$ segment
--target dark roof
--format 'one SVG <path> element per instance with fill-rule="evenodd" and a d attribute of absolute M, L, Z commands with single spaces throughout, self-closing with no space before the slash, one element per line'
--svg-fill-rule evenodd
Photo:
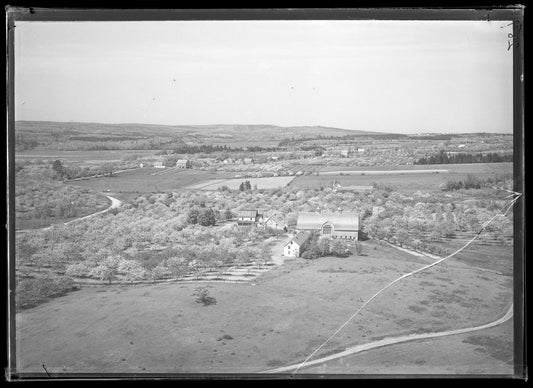
<path fill-rule="evenodd" d="M 291 241 L 293 241 L 299 245 L 301 246 L 304 243 L 311 237 L 311 234 L 309 232 L 305 232 L 301 231 L 294 236 Z"/>
<path fill-rule="evenodd" d="M 304 230 L 315 229 L 320 229 L 327 222 L 332 224 L 336 230 L 355 231 L 359 230 L 359 214 L 351 212 L 347 213 L 322 213 L 300 212 L 298 216 L 296 229 Z"/>

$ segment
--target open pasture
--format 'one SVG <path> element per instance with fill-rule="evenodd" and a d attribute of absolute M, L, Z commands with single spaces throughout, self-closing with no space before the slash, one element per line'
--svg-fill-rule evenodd
<path fill-rule="evenodd" d="M 382 375 L 429 374 L 461 374 L 510 375 L 514 373 L 513 358 L 513 333 L 512 320 L 493 328 L 474 332 L 432 339 L 408 342 L 376 349 L 330 361 L 320 365 L 302 369 L 299 373 L 320 374 L 341 374 L 348 370 L 355 374 L 371 372 Z"/>
<path fill-rule="evenodd" d="M 426 258 L 413 256 L 390 247 L 368 241 L 363 243 L 364 255 L 345 258 L 322 258 L 310 261 L 293 259 L 257 278 L 254 283 L 239 284 L 217 283 L 177 283 L 160 285 L 88 287 L 17 314 L 17 367 L 26 372 L 42 372 L 43 363 L 49 372 L 160 372 L 191 373 L 258 372 L 302 361 L 331 335 L 367 299 L 390 281 L 431 261 Z M 425 332 L 434 332 L 480 325 L 497 319 L 508 309 L 512 294 L 507 277 L 490 272 L 483 272 L 462 263 L 442 264 L 399 283 L 377 298 L 319 352 L 317 357 L 343 350 L 347 347 L 370 342 L 386 337 Z M 493 366 L 492 360 L 479 364 L 479 360 L 453 356 L 462 349 L 450 348 L 449 358 L 441 371 L 475 362 L 477 368 L 487 371 Z M 192 292 L 200 285 L 208 286 L 210 296 L 216 299 L 216 304 L 205 306 L 196 302 Z M 375 373 L 382 365 L 362 362 L 352 368 L 346 367 L 343 372 Z M 417 363 L 417 358 L 408 359 L 420 373 L 435 371 Z"/>
<path fill-rule="evenodd" d="M 339 168 L 327 171 L 321 170 L 318 175 L 309 175 L 297 177 L 291 184 L 291 186 L 306 188 L 329 187 L 336 181 L 343 186 L 362 185 L 371 185 L 375 183 L 382 185 L 389 185 L 400 191 L 411 192 L 419 190 L 430 191 L 440 190 L 440 185 L 450 181 L 465 180 L 470 173 L 479 179 L 493 178 L 500 175 L 513 173 L 512 163 L 491 163 L 489 164 L 468 164 L 446 165 L 408 166 L 391 166 L 376 168 L 351 167 L 344 169 Z M 358 175 L 348 175 L 348 171 L 344 174 L 343 170 L 347 171 L 354 170 L 359 171 Z M 364 174 L 365 170 L 377 172 L 384 171 L 389 173 Z M 447 173 L 441 173 L 433 170 L 447 170 Z M 394 170 L 399 170 L 402 174 L 393 174 Z M 409 173 L 410 169 L 419 171 L 415 173 Z M 339 174 L 332 174 L 336 170 Z M 420 172 L 427 169 L 429 172 Z"/>
<path fill-rule="evenodd" d="M 139 193 L 152 192 L 165 192 L 182 189 L 188 186 L 219 177 L 228 178 L 230 174 L 216 173 L 198 170 L 186 169 L 158 169 L 149 167 L 120 173 L 113 176 L 93 178 L 69 182 L 69 184 L 92 188 L 93 190 L 108 191 L 116 193 L 131 192 Z"/>
<path fill-rule="evenodd" d="M 240 184 L 246 181 L 249 181 L 252 187 L 257 186 L 257 189 L 274 189 L 284 187 L 291 183 L 295 177 L 293 176 L 285 176 L 281 177 L 250 178 L 221 179 L 216 179 L 186 187 L 189 189 L 216 190 L 224 186 L 228 187 L 231 190 L 239 190 Z"/>
<path fill-rule="evenodd" d="M 366 171 L 384 171 L 407 170 L 447 170 L 451 173 L 497 173 L 501 174 L 511 172 L 513 168 L 513 163 L 503 162 L 505 163 L 479 163 L 457 164 L 416 165 L 399 165 L 377 166 L 338 166 L 330 165 L 322 167 L 318 170 L 319 173 L 337 171 L 347 171 L 351 170 Z"/>

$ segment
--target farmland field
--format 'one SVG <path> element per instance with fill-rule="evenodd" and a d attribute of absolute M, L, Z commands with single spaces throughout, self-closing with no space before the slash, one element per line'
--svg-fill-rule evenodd
<path fill-rule="evenodd" d="M 216 179 L 186 187 L 189 189 L 214 190 L 224 186 L 228 187 L 231 190 L 238 190 L 241 183 L 248 180 L 253 188 L 256 184 L 258 189 L 273 189 L 287 186 L 296 177 L 292 176 L 286 176 L 282 177 L 249 178 L 224 179 Z"/>
<path fill-rule="evenodd" d="M 17 314 L 17 367 L 26 372 L 42 372 L 43 363 L 49 372 L 173 372 L 177 373 L 258 372 L 301 361 L 320 345 L 330 335 L 371 295 L 393 279 L 432 261 L 368 241 L 363 243 L 364 255 L 345 258 L 323 258 L 311 261 L 293 259 L 257 278 L 256 283 L 240 284 L 209 283 L 210 294 L 218 301 L 209 307 L 198 304 L 191 295 L 197 285 L 193 283 L 178 283 L 161 285 L 89 287 Z M 317 357 L 381 338 L 419 332 L 433 332 L 479 325 L 498 319 L 508 308 L 512 300 L 511 277 L 479 270 L 459 262 L 446 262 L 398 284 L 379 297 L 318 353 Z M 492 373 L 493 358 L 500 357 L 488 351 L 489 362 L 479 364 L 479 357 L 469 348 L 468 354 L 458 353 L 462 348 L 446 347 L 446 363 L 426 369 L 416 356 L 404 358 L 407 367 L 417 368 L 418 373 L 453 372 L 472 365 L 480 373 Z M 366 373 L 379 373 L 383 365 L 371 362 L 359 362 L 343 369 L 343 373 L 359 372 Z"/>
<path fill-rule="evenodd" d="M 337 175 L 309 175 L 297 177 L 291 184 L 291 186 L 306 188 L 331 186 L 334 180 L 338 182 L 343 186 L 358 185 L 371 185 L 374 183 L 386 185 L 390 185 L 401 191 L 414 191 L 419 190 L 430 191 L 439 190 L 440 185 L 449 181 L 464 180 L 468 174 L 475 175 L 476 178 L 482 179 L 493 178 L 498 175 L 507 174 L 513 174 L 512 163 L 501 163 L 481 164 L 474 164 L 438 165 L 414 166 L 390 166 L 379 168 L 358 168 L 349 167 L 345 169 L 339 168 L 329 170 L 328 174 L 332 171 L 339 171 Z M 406 170 L 404 174 L 351 175 L 341 172 L 343 170 L 353 170 L 362 171 L 366 170 L 375 171 L 383 171 Z M 448 173 L 439 173 L 435 172 L 425 173 L 416 173 L 410 174 L 406 172 L 411 168 L 415 170 L 448 170 Z M 319 174 L 324 172 L 322 169 Z"/>
<path fill-rule="evenodd" d="M 351 166 L 325 166 L 319 169 L 319 172 L 325 172 L 349 170 L 362 170 L 360 171 L 369 170 L 375 171 L 392 170 L 437 170 L 442 169 L 449 170 L 450 173 L 503 173 L 512 172 L 513 163 L 480 163 L 458 164 L 447 164 L 425 165 L 400 165 L 378 166 L 359 166 L 355 167 Z"/>
<path fill-rule="evenodd" d="M 115 193 L 128 192 L 142 193 L 151 192 L 160 192 L 178 190 L 194 184 L 216 178 L 228 178 L 231 174 L 217 173 L 189 169 L 185 170 L 173 169 L 167 169 L 163 170 L 154 168 L 144 168 L 131 171 L 123 172 L 110 177 L 103 177 L 72 181 L 69 184 L 87 187 L 101 191 L 110 191 Z"/>

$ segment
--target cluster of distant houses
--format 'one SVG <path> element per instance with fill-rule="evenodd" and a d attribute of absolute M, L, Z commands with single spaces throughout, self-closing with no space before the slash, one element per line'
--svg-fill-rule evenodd
<path fill-rule="evenodd" d="M 360 236 L 360 218 L 359 214 L 354 212 L 334 213 L 304 212 L 300 212 L 298 215 L 296 228 L 297 234 L 287 242 L 283 248 L 283 256 L 300 257 L 309 245 L 311 238 L 311 232 L 318 232 L 320 235 L 335 238 L 340 238 L 354 240 L 359 240 Z M 243 226 L 256 225 L 268 227 L 280 230 L 287 231 L 288 225 L 280 215 L 274 214 L 266 217 L 264 210 L 252 209 L 254 210 L 240 210 L 237 214 L 237 224 Z"/>

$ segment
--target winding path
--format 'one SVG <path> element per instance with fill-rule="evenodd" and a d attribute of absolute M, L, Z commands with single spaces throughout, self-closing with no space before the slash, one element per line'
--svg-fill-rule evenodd
<path fill-rule="evenodd" d="M 122 205 L 122 201 L 121 201 L 116 198 L 106 195 L 107 199 L 111 200 L 111 205 L 107 208 L 103 210 L 78 218 L 77 218 L 62 224 L 66 225 L 96 216 L 97 215 L 105 213 L 113 209 L 118 208 Z M 44 228 L 34 229 L 26 229 L 16 230 L 16 233 L 36 231 L 45 231 L 51 229 L 53 225 Z"/>
<path fill-rule="evenodd" d="M 492 322 L 483 325 L 461 329 L 430 333 L 416 334 L 407 335 L 398 337 L 388 338 L 352 347 L 338 353 L 307 362 L 302 368 L 321 364 L 333 360 L 365 351 L 377 348 L 415 340 L 425 339 L 429 339 L 465 333 L 486 329 L 499 325 L 509 320 L 513 315 L 513 305 L 511 305 L 508 311 L 500 318 Z M 289 372 L 295 370 L 301 366 L 301 363 L 291 365 L 261 372 L 262 373 L 276 373 Z"/>

